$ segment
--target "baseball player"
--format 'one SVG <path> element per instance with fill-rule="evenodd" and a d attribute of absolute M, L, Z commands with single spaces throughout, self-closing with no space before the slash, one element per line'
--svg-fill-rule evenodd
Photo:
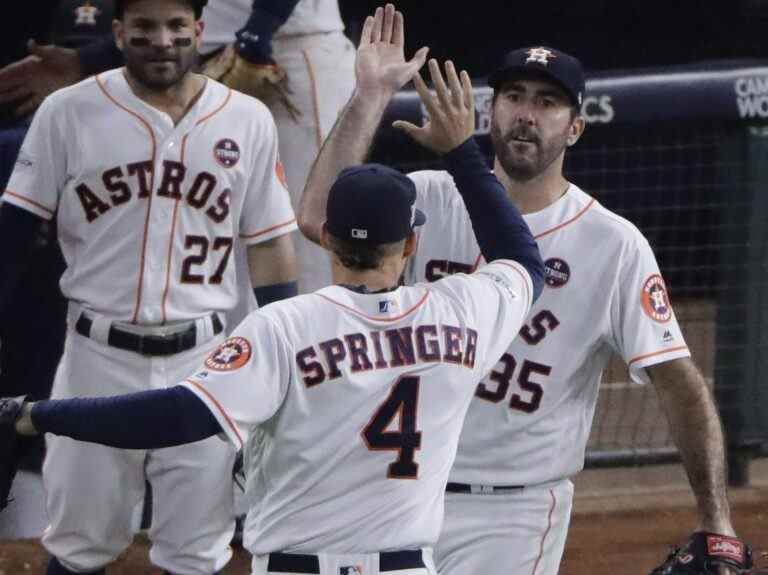
<path fill-rule="evenodd" d="M 280 154 L 285 166 L 288 188 L 295 209 L 312 163 L 344 104 L 348 100 L 354 85 L 354 47 L 345 34 L 337 0 L 230 0 L 225 2 L 212 2 L 206 8 L 203 16 L 206 24 L 201 49 L 206 61 L 202 68 L 204 73 L 234 88 L 259 98 L 270 108 L 278 129 Z M 293 235 L 299 270 L 299 293 L 308 293 L 331 284 L 330 261 L 326 252 L 297 233 Z M 246 288 L 240 292 L 246 294 L 230 317 L 234 326 L 257 305 Z"/>
<path fill-rule="evenodd" d="M 261 465 L 247 471 L 257 477 L 258 502 L 248 515 L 244 544 L 253 554 L 252 573 L 318 574 L 391 573 L 436 574 L 431 549 L 440 530 L 443 494 L 463 419 L 479 377 L 492 367 L 511 341 L 543 284 L 543 265 L 531 233 L 489 169 L 473 139 L 474 113 L 469 76 L 447 69 L 447 82 L 460 98 L 449 109 L 429 102 L 430 111 L 443 119 L 422 132 L 433 150 L 444 153 L 477 230 L 480 247 L 489 264 L 474 273 L 411 287 L 398 285 L 407 258 L 416 250 L 415 228 L 425 223 L 425 214 L 414 207 L 416 193 L 413 181 L 397 171 L 377 164 L 358 165 L 342 172 L 332 185 L 321 227 L 322 243 L 331 251 L 335 285 L 261 308 L 252 314 L 206 360 L 201 369 L 174 388 L 107 398 L 45 401 L 27 405 L 15 428 L 22 433 L 48 432 L 130 448 L 170 445 L 219 434 L 240 449 L 256 426 L 263 432 Z M 362 38 L 380 36 L 382 20 L 367 19 Z M 315 167 L 316 180 L 333 177 L 321 154 Z M 419 61 L 407 65 L 415 72 Z"/>
<path fill-rule="evenodd" d="M 203 0 L 130 0 L 116 4 L 115 39 L 125 54 L 126 67 L 102 74 L 50 95 L 36 113 L 0 208 L 0 235 L 8 257 L 3 259 L 1 297 L 22 263 L 26 245 L 40 221 L 56 218 L 59 240 L 67 265 L 60 287 L 69 301 L 69 332 L 51 397 L 102 396 L 135 390 L 164 388 L 191 372 L 223 339 L 222 313 L 234 306 L 237 296 L 231 253 L 237 241 L 247 244 L 253 284 L 278 294 L 295 290 L 295 271 L 290 235 L 296 226 L 279 161 L 276 128 L 268 111 L 260 102 L 192 72 L 200 37 Z M 52 437 L 43 470 L 50 524 L 41 541 L 53 557 L 48 573 L 100 572 L 133 541 L 131 514 L 143 499 L 145 478 L 151 482 L 155 501 L 150 536 L 152 562 L 171 573 L 208 575 L 221 569 L 231 557 L 229 545 L 234 527 L 231 482 L 222 469 L 231 468 L 235 451 L 214 438 L 176 449 L 128 452 Z"/>
<path fill-rule="evenodd" d="M 733 536 L 725 490 L 723 437 L 713 399 L 691 357 L 674 315 L 665 285 L 648 242 L 633 225 L 602 207 L 598 202 L 562 176 L 564 151 L 577 142 L 585 126 L 579 110 L 585 85 L 581 65 L 575 58 L 547 47 L 514 50 L 489 81 L 494 90 L 491 137 L 496 153 L 494 171 L 531 226 L 545 260 L 546 286 L 519 335 L 492 371 L 480 380 L 461 437 L 457 458 L 447 487 L 445 524 L 436 552 L 438 568 L 445 575 L 472 573 L 556 574 L 563 551 L 574 493 L 570 478 L 582 468 L 602 371 L 614 351 L 627 362 L 633 381 L 654 383 L 665 408 L 699 505 L 699 530 Z M 454 177 L 443 171 L 410 174 L 418 189 L 418 205 L 441 223 L 419 232 L 419 250 L 406 269 L 406 282 L 431 281 L 457 273 L 469 273 L 483 263 L 475 238 L 479 231 L 463 214 L 465 200 L 456 193 Z M 374 67 L 366 46 L 358 50 L 358 87 L 342 118 L 345 137 L 325 142 L 329 163 L 340 169 L 365 157 L 373 137 L 373 129 L 399 84 L 383 65 Z M 307 224 L 325 204 L 323 188 L 315 185 L 311 175 L 298 217 L 301 229 L 316 239 L 318 231 Z M 394 124 L 423 143 L 421 130 L 403 121 Z M 415 78 L 417 89 L 425 91 L 419 77 Z"/>

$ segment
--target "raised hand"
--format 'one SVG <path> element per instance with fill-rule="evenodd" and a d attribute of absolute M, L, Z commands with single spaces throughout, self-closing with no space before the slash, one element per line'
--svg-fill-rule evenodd
<path fill-rule="evenodd" d="M 428 48 L 424 47 L 418 50 L 411 60 L 406 60 L 404 54 L 404 19 L 402 13 L 395 10 L 394 5 L 388 3 L 384 8 L 378 7 L 373 16 L 368 16 L 364 23 L 356 59 L 356 67 L 357 93 L 367 97 L 383 97 L 388 99 L 412 78 L 423 65 L 426 59 Z"/>
<path fill-rule="evenodd" d="M 445 153 L 457 147 L 473 135 L 475 130 L 475 114 L 474 99 L 470 77 L 466 71 L 461 71 L 460 76 L 456 72 L 454 65 L 450 60 L 445 63 L 445 80 L 436 59 L 431 59 L 428 64 L 432 81 L 435 89 L 435 94 L 431 93 L 418 73 L 414 77 L 414 85 L 431 119 L 420 127 L 408 122 L 398 120 L 393 123 L 393 127 L 402 130 L 420 144 L 438 153 Z"/>
<path fill-rule="evenodd" d="M 38 45 L 31 39 L 28 44 L 30 55 L 23 59 L 6 66 L 0 70 L 0 104 L 16 104 L 15 115 L 21 117 L 33 112 L 49 94 L 59 89 L 75 83 L 81 79 L 82 74 L 78 55 L 75 50 L 52 45 Z"/>

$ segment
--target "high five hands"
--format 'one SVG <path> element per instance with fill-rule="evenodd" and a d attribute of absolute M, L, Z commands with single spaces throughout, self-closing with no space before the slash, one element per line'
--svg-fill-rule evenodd
<path fill-rule="evenodd" d="M 393 127 L 402 130 L 420 144 L 438 153 L 443 154 L 457 147 L 473 135 L 475 130 L 475 108 L 471 81 L 467 72 L 463 70 L 458 75 L 454 65 L 450 60 L 445 63 L 445 78 L 435 58 L 431 59 L 428 65 L 435 93 L 431 93 L 426 84 L 417 72 L 413 78 L 415 87 L 429 115 L 429 120 L 421 127 L 405 121 L 398 120 L 393 123 Z"/>

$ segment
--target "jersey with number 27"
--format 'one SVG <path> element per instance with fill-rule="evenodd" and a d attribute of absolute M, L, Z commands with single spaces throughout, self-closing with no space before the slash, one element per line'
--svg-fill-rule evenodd
<path fill-rule="evenodd" d="M 545 287 L 515 339 L 494 368 L 479 383 L 464 425 L 451 481 L 473 484 L 502 485 L 530 485 L 566 478 L 581 470 L 596 405 L 601 374 L 614 352 L 628 364 L 632 379 L 641 382 L 648 380 L 643 367 L 690 355 L 676 320 L 656 260 L 648 242 L 634 225 L 600 205 L 596 200 L 572 184 L 561 198 L 541 211 L 523 216 L 537 240 L 545 265 Z M 466 210 L 449 173 L 425 170 L 410 174 L 418 189 L 417 206 L 428 214 L 428 223 L 419 230 L 419 246 L 406 271 L 406 283 L 437 280 L 453 273 L 471 271 L 480 261 L 480 253 Z"/>
<path fill-rule="evenodd" d="M 509 344 L 530 307 L 531 285 L 527 271 L 514 261 L 497 260 L 474 273 L 382 293 L 364 294 L 338 285 L 309 294 L 274 303 L 251 314 L 206 362 L 204 368 L 184 384 L 207 404 L 231 442 L 239 449 L 257 429 L 261 438 L 261 455 L 247 471 L 253 491 L 247 496 L 257 506 L 249 512 L 244 531 L 244 546 L 257 555 L 280 550 L 301 553 L 358 553 L 434 546 L 442 523 L 444 489 L 455 454 L 461 425 L 478 379 L 493 366 Z"/>
<path fill-rule="evenodd" d="M 136 97 L 120 68 L 91 78 L 50 95 L 36 112 L 3 199 L 46 219 L 56 218 L 59 241 L 68 266 L 60 283 L 65 296 L 91 310 L 119 320 L 150 324 L 200 317 L 214 310 L 229 310 L 238 301 L 232 244 L 239 240 L 252 245 L 292 231 L 296 226 L 278 155 L 276 128 L 268 109 L 258 101 L 209 79 L 198 98 L 177 125 L 168 115 Z"/>

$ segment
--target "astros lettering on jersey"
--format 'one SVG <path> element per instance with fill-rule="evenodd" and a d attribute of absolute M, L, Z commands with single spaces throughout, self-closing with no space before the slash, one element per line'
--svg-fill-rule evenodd
<path fill-rule="evenodd" d="M 168 115 L 145 103 L 131 92 L 121 68 L 93 77 L 48 97 L 35 115 L 4 199 L 47 220 L 56 216 L 62 250 L 68 265 L 60 283 L 64 296 L 113 319 L 148 324 L 190 319 L 231 308 L 237 300 L 234 266 L 229 260 L 236 238 L 251 245 L 296 229 L 295 219 L 280 171 L 275 126 L 267 109 L 259 102 L 208 79 L 205 90 L 177 126 Z"/>
<path fill-rule="evenodd" d="M 300 553 L 358 553 L 434 546 L 442 520 L 443 494 L 462 422 L 478 379 L 494 365 L 519 328 L 530 306 L 532 286 L 527 272 L 516 262 L 499 260 L 468 276 L 456 276 L 434 284 L 403 287 L 386 293 L 362 294 L 338 285 L 275 303 L 250 315 L 205 363 L 204 367 L 184 384 L 209 406 L 230 441 L 240 449 L 257 426 L 261 434 L 259 464 L 247 470 L 253 481 L 255 508 L 249 513 L 244 532 L 244 545 L 256 556 L 279 550 Z"/>
<path fill-rule="evenodd" d="M 496 366 L 479 383 L 462 432 L 451 481 L 470 484 L 501 485 L 533 485 L 569 477 L 581 470 L 596 403 L 601 373 L 614 351 L 628 364 L 633 381 L 648 381 L 643 367 L 690 355 L 672 310 L 666 288 L 648 242 L 634 225 L 608 210 L 572 183 L 564 196 L 541 211 L 523 216 L 537 240 L 545 265 L 545 287 L 515 339 Z M 424 170 L 410 174 L 418 189 L 416 206 L 430 214 L 432 230 L 419 230 L 419 247 L 406 268 L 406 283 L 432 281 L 453 273 L 473 270 L 481 261 L 480 252 L 462 200 L 449 173 Z"/>

